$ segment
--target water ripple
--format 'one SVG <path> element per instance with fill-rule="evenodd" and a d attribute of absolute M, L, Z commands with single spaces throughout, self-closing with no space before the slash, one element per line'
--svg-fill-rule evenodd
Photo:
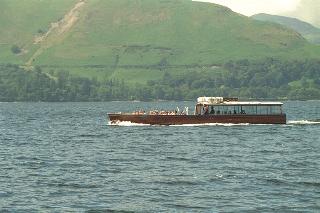
<path fill-rule="evenodd" d="M 316 122 L 320 115 L 320 101 L 311 102 L 286 102 L 285 106 L 289 121 L 287 125 L 237 125 L 163 126 L 144 126 L 128 124 L 117 126 L 108 126 L 106 114 L 115 110 L 130 111 L 141 108 L 154 108 L 173 109 L 177 106 L 187 105 L 192 108 L 193 102 L 166 102 L 154 103 L 150 102 L 70 103 L 0 103 L 0 212 L 9 212 L 318 212 L 320 195 L 319 169 L 320 165 L 320 126 Z"/>

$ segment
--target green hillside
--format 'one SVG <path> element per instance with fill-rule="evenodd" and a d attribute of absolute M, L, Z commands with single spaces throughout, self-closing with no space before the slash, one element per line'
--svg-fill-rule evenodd
<path fill-rule="evenodd" d="M 280 24 L 290 28 L 298 32 L 303 36 L 309 41 L 316 44 L 320 44 L 320 29 L 315 27 L 312 25 L 308 23 L 295 18 L 291 18 L 287 17 L 274 15 L 264 14 L 257 14 L 251 17 L 253 18 L 253 19 L 262 21 L 266 21 Z"/>
<path fill-rule="evenodd" d="M 162 78 L 164 70 L 176 75 L 190 71 L 204 71 L 213 74 L 221 69 L 212 65 L 220 65 L 231 60 L 249 59 L 256 60 L 268 57 L 287 59 L 320 58 L 320 48 L 310 44 L 299 34 L 294 31 L 276 24 L 258 21 L 252 19 L 233 12 L 227 8 L 213 4 L 196 2 L 188 0 L 72 0 L 1 0 L 0 15 L 0 49 L 0 62 L 5 63 L 12 63 L 32 65 L 38 65 L 48 72 L 54 72 L 58 70 L 67 70 L 76 75 L 94 77 L 101 79 L 117 78 L 130 82 L 145 82 Z M 19 51 L 13 54 L 15 45 Z"/>
<path fill-rule="evenodd" d="M 23 63 L 28 59 L 38 46 L 34 44 L 34 38 L 39 35 L 39 32 L 43 31 L 47 31 L 51 23 L 57 21 L 62 18 L 67 11 L 71 9 L 76 2 L 76 0 L 47 0 L 43 1 L 35 0 L 0 0 L 0 50 L 0 61 L 3 63 Z M 14 55 L 11 51 L 11 46 L 16 45 L 22 49 L 22 53 L 19 55 Z"/>

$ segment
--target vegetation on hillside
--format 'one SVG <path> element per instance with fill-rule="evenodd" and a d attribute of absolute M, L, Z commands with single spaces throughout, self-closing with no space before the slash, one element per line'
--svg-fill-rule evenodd
<path fill-rule="evenodd" d="M 0 14 L 0 59 L 0 101 L 97 101 L 120 100 L 151 100 L 156 99 L 179 100 L 192 100 L 201 95 L 236 96 L 251 98 L 275 98 L 310 99 L 319 98 L 319 71 L 320 47 L 309 43 L 297 32 L 277 24 L 257 21 L 233 12 L 228 8 L 213 4 L 181 0 L 68 0 L 49 0 L 45 1 L 33 0 L 24 1 L 18 0 L 2 0 Z M 28 65 L 26 71 L 18 65 Z"/>
<path fill-rule="evenodd" d="M 122 70 L 121 66 L 148 66 L 159 64 L 164 61 L 169 65 L 212 64 L 221 64 L 229 60 L 239 60 L 244 58 L 257 59 L 268 57 L 277 57 L 287 59 L 298 59 L 302 57 L 311 57 L 318 58 L 320 54 L 320 48 L 315 48 L 306 42 L 304 38 L 294 31 L 278 25 L 253 20 L 235 13 L 227 8 L 213 4 L 179 0 L 160 1 L 140 0 L 135 1 L 129 0 L 93 0 L 87 1 L 80 15 L 80 19 L 68 33 L 64 40 L 49 48 L 35 59 L 34 64 L 39 65 L 63 65 L 67 66 L 106 65 L 104 73 L 115 73 Z M 84 72 L 90 72 L 95 69 L 88 69 Z M 125 71 L 130 72 L 130 68 Z"/>
<path fill-rule="evenodd" d="M 44 32 L 50 27 L 52 23 L 56 22 L 63 17 L 66 12 L 74 5 L 77 0 L 47 0 L 43 1 L 35 0 L 1 0 L 0 7 L 0 28 L 1 26 L 0 35 L 0 59 L 1 63 L 14 63 L 21 64 L 26 63 L 28 59 L 39 45 L 35 44 L 35 40 L 39 35 L 39 31 Z M 15 45 L 24 50 L 23 54 L 16 55 L 11 49 L 13 45 Z"/>
<path fill-rule="evenodd" d="M 264 14 L 257 14 L 251 17 L 253 18 L 253 19 L 262 21 L 266 21 L 280 24 L 294 30 L 298 32 L 303 36 L 309 41 L 316 44 L 320 44 L 320 29 L 315 27 L 312 25 L 308 23 L 295 18 L 291 18 L 287 17 L 274 15 Z"/>
<path fill-rule="evenodd" d="M 138 84 L 131 85 L 127 84 L 123 81 L 115 79 L 102 81 L 70 75 L 67 71 L 52 72 L 50 76 L 38 67 L 33 71 L 27 71 L 15 65 L 6 65 L 0 66 L 0 101 L 99 101 L 122 100 L 157 100 L 161 99 L 172 100 L 193 100 L 199 96 L 230 96 L 248 98 L 270 98 L 293 99 L 320 99 L 320 61 L 293 61 L 283 62 L 270 58 L 257 63 L 248 60 L 234 61 L 230 61 L 224 64 L 224 72 L 213 74 L 195 71 L 187 74 L 173 76 L 168 72 L 164 72 L 161 81 L 150 81 L 146 84 Z M 305 73 L 300 71 L 305 69 Z"/>
<path fill-rule="evenodd" d="M 240 60 L 245 58 L 259 60 L 268 57 L 280 58 L 285 60 L 305 58 L 320 58 L 320 48 L 310 44 L 302 37 L 294 31 L 276 24 L 257 21 L 233 12 L 228 8 L 214 4 L 181 0 L 91 0 L 49 0 L 45 1 L 31 0 L 27 2 L 18 0 L 3 0 L 0 9 L 0 22 L 1 26 L 0 43 L 0 61 L 4 63 L 28 64 L 42 66 L 45 73 L 51 70 L 67 69 L 74 75 L 91 78 L 95 76 L 99 80 L 115 78 L 142 83 L 151 80 L 161 79 L 162 73 L 158 73 L 158 65 L 171 68 L 165 69 L 173 75 L 177 72 L 182 73 L 183 69 L 172 67 L 177 66 L 185 67 L 194 65 L 201 66 L 216 64 L 220 65 L 230 60 Z M 15 44 L 23 51 L 19 54 L 15 54 L 9 49 Z M 82 7 L 76 7 L 80 2 Z M 140 76 L 150 76 L 145 78 Z"/>

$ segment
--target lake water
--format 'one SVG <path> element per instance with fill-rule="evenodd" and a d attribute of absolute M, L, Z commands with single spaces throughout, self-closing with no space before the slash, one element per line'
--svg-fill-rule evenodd
<path fill-rule="evenodd" d="M 285 102 L 288 121 L 288 125 L 225 125 L 203 126 L 109 126 L 107 119 L 106 112 L 131 111 L 141 108 L 148 109 L 158 108 L 167 109 L 188 106 L 193 110 L 193 102 L 149 102 L 69 103 L 0 103 L 0 210 L 11 212 L 106 212 L 110 211 L 119 212 L 320 212 L 320 122 L 310 122 L 320 118 L 320 101 L 293 102 Z"/>

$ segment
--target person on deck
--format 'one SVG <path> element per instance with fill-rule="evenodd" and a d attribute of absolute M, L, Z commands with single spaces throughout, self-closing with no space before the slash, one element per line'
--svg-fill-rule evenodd
<path fill-rule="evenodd" d="M 213 106 L 211 106 L 211 109 L 210 114 L 215 114 L 215 110 Z"/>
<path fill-rule="evenodd" d="M 209 113 L 209 106 L 208 105 L 204 105 L 203 111 L 204 109 L 204 115 L 210 114 Z"/>

